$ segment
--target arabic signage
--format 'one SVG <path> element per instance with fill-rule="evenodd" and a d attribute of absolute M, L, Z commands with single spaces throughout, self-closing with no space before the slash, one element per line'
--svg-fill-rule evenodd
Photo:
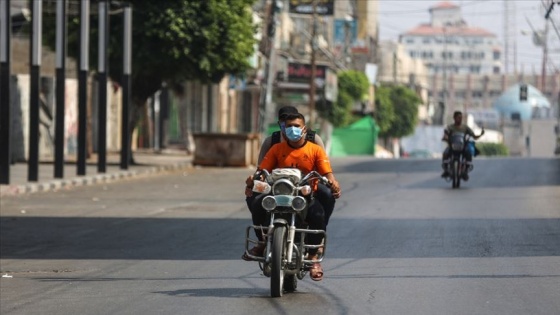
<path fill-rule="evenodd" d="M 311 76 L 311 65 L 307 64 L 293 63 L 288 63 L 288 82 L 294 82 L 309 83 Z M 327 67 L 322 65 L 316 65 L 316 77 L 315 75 L 317 85 L 322 86 L 326 78 Z"/>
<path fill-rule="evenodd" d="M 319 15 L 333 15 L 334 9 L 334 0 L 289 0 L 289 13 L 304 14 L 313 14 L 313 2 L 317 1 L 316 12 Z"/>

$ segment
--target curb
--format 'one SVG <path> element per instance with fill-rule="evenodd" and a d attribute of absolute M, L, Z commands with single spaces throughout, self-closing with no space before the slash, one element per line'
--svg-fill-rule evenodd
<path fill-rule="evenodd" d="M 6 185 L 0 186 L 0 197 L 28 194 L 39 192 L 55 191 L 63 188 L 67 188 L 114 182 L 120 180 L 161 173 L 175 170 L 193 167 L 191 162 L 182 162 L 168 165 L 150 167 L 140 170 L 132 170 L 120 171 L 112 173 L 92 175 L 68 179 L 53 180 L 40 183 L 33 183 L 18 185 Z"/>

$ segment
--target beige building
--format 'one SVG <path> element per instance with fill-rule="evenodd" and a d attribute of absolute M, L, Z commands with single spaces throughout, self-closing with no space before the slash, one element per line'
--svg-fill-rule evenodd
<path fill-rule="evenodd" d="M 379 47 L 379 67 L 378 82 L 383 83 L 389 83 L 408 86 L 412 89 L 416 91 L 423 101 L 423 105 L 419 106 L 419 118 L 424 121 L 429 120 L 428 110 L 429 98 L 428 99 L 429 91 L 428 69 L 423 61 L 411 58 L 407 53 L 403 45 L 392 41 L 381 41 Z"/>

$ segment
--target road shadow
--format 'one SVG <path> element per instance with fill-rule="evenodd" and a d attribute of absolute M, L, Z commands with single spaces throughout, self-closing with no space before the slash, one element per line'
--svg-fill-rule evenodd
<path fill-rule="evenodd" d="M 244 232 L 249 220 L 241 219 L 164 219 L 142 218 L 83 218 L 61 217 L 0 217 L 0 259 L 55 259 L 160 260 L 240 260 L 244 249 Z M 560 219 L 366 219 L 334 218 L 334 223 L 329 226 L 329 245 L 326 257 L 339 258 L 420 258 L 449 257 L 517 257 L 560 256 Z"/>

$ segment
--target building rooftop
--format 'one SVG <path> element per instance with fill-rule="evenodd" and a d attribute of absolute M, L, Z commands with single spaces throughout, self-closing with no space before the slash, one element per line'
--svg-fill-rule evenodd
<path fill-rule="evenodd" d="M 458 6 L 448 1 L 443 1 L 435 5 L 430 8 L 430 11 L 440 9 L 451 9 L 458 8 Z"/>
<path fill-rule="evenodd" d="M 435 27 L 430 24 L 422 24 L 404 33 L 403 35 L 429 36 L 440 35 L 472 36 L 487 37 L 496 37 L 496 35 L 484 29 L 476 27 L 460 26 Z"/>

